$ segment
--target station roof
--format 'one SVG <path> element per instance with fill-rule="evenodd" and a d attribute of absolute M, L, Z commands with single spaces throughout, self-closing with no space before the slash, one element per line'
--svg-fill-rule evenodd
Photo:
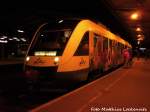
<path fill-rule="evenodd" d="M 114 33 L 118 35 L 128 41 L 132 44 L 136 46 L 137 39 L 136 37 L 137 33 L 134 29 L 138 26 L 141 26 L 142 31 L 141 34 L 144 35 L 144 39 L 142 42 L 144 46 L 149 47 L 150 40 L 149 36 L 150 18 L 149 20 L 150 14 L 148 13 L 149 9 L 149 6 L 150 2 L 147 1 L 149 0 L 124 0 L 118 1 L 120 0 L 115 1 L 111 0 L 102 0 L 96 1 L 98 0 L 89 1 L 85 0 L 81 1 L 81 0 L 72 1 L 62 0 L 64 1 L 56 0 L 52 2 L 43 2 L 39 1 L 33 2 L 25 2 L 23 1 L 17 4 L 13 3 L 13 4 L 9 3 L 9 5 L 7 2 L 2 4 L 0 8 L 0 15 L 1 13 L 0 22 L 0 33 L 2 34 L 9 35 L 13 35 L 16 30 L 21 29 L 26 31 L 30 34 L 28 38 L 32 38 L 33 33 L 38 26 L 45 21 L 49 20 L 51 18 L 63 18 L 61 17 L 70 18 L 70 17 L 77 18 L 86 18 L 99 21 L 112 31 Z M 128 18 L 131 13 L 137 9 L 142 9 L 143 13 L 143 14 L 140 19 L 141 20 L 132 21 Z"/>

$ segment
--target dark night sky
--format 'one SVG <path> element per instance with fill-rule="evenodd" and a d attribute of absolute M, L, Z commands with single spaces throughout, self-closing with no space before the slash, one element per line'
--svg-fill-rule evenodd
<path fill-rule="evenodd" d="M 18 3 L 13 3 L 13 6 L 10 2 L 9 5 L 7 2 L 2 4 L 1 3 L 0 12 L 1 16 L 0 21 L 0 32 L 5 34 L 5 33 L 9 32 L 9 34 L 15 31 L 17 27 L 18 28 L 25 28 L 31 31 L 32 32 L 37 26 L 39 24 L 43 21 L 48 20 L 49 17 L 70 17 L 83 18 L 87 18 L 100 21 L 101 22 L 110 29 L 113 33 L 118 34 L 123 37 L 127 40 L 132 42 L 132 40 L 127 38 L 125 38 L 129 33 L 117 19 L 110 13 L 105 5 L 101 2 L 99 2 L 103 0 L 89 0 L 84 1 L 78 0 L 72 1 L 57 0 L 53 1 L 38 1 L 30 2 L 18 1 Z"/>

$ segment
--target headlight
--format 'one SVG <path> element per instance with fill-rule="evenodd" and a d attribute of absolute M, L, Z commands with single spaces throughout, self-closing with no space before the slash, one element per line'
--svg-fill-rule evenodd
<path fill-rule="evenodd" d="M 28 55 L 26 58 L 27 63 L 30 59 L 30 57 Z"/>
<path fill-rule="evenodd" d="M 58 63 L 59 61 L 59 57 L 55 57 L 54 60 L 55 63 Z"/>

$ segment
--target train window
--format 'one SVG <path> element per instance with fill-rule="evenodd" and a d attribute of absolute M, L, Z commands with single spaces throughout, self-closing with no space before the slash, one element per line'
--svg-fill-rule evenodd
<path fill-rule="evenodd" d="M 115 47 L 115 40 L 112 40 L 112 47 Z"/>
<path fill-rule="evenodd" d="M 122 49 L 123 49 L 123 44 L 121 43 L 120 42 L 118 46 Z"/>
<path fill-rule="evenodd" d="M 89 32 L 86 32 L 83 37 L 75 53 L 75 56 L 86 55 L 90 54 L 89 53 Z"/>
<path fill-rule="evenodd" d="M 112 48 L 112 40 L 109 39 L 109 48 Z"/>
<path fill-rule="evenodd" d="M 96 47 L 97 41 L 97 40 L 100 36 L 96 34 L 94 34 L 94 49 Z"/>
<path fill-rule="evenodd" d="M 116 53 L 118 50 L 118 42 L 115 40 L 113 40 L 112 43 L 114 52 Z"/>
<path fill-rule="evenodd" d="M 108 38 L 105 38 L 104 36 L 103 41 L 103 50 L 104 52 L 107 48 L 108 50 Z"/>
<path fill-rule="evenodd" d="M 98 50 L 98 56 L 100 56 L 102 51 L 103 46 L 102 37 L 102 36 L 94 33 L 94 48 Z"/>
<path fill-rule="evenodd" d="M 120 43 L 118 43 L 118 49 L 120 52 L 121 53 L 122 53 L 123 47 L 124 46 Z"/>

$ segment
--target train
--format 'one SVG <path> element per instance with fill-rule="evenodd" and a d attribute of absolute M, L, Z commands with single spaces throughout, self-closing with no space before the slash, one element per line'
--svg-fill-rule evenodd
<path fill-rule="evenodd" d="M 44 80 L 55 79 L 69 81 L 83 81 L 87 80 L 92 77 L 95 73 L 100 74 L 112 68 L 124 63 L 122 52 L 125 47 L 132 48 L 131 44 L 130 44 L 119 36 L 113 33 L 106 27 L 102 24 L 88 19 L 74 20 L 69 20 L 61 19 L 47 22 L 40 25 L 36 31 L 28 48 L 24 63 L 24 70 L 27 78 L 35 81 L 40 80 Z"/>

